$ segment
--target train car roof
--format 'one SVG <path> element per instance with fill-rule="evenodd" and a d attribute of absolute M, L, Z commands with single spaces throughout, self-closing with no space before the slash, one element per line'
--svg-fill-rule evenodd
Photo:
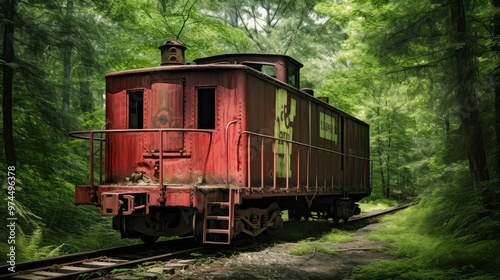
<path fill-rule="evenodd" d="M 152 72 L 173 71 L 208 70 L 250 70 L 250 72 L 256 74 L 262 72 L 252 68 L 250 64 L 268 63 L 273 64 L 289 63 L 299 68 L 303 67 L 303 64 L 292 58 L 286 55 L 268 54 L 228 54 L 220 55 L 197 59 L 194 60 L 197 64 L 166 65 L 154 67 L 125 70 L 116 72 L 112 72 L 105 75 L 106 78 L 121 76 L 152 73 Z M 281 83 L 281 86 L 296 90 L 314 102 L 324 103 L 336 111 L 351 117 L 354 120 L 369 125 L 365 122 L 341 110 L 330 104 L 326 103 L 321 100 L 310 95 L 298 88 L 265 74 L 258 75 L 275 83 Z"/>
<path fill-rule="evenodd" d="M 105 77 L 109 77 L 125 75 L 146 73 L 155 72 L 168 71 L 172 71 L 179 70 L 177 71 L 188 70 L 194 70 L 199 69 L 197 70 L 210 69 L 240 69 L 244 70 L 249 68 L 247 66 L 239 64 L 234 65 L 232 64 L 209 64 L 205 65 L 187 64 L 183 65 L 168 65 L 152 67 L 126 70 L 119 71 L 106 74 Z"/>
<path fill-rule="evenodd" d="M 282 61 L 290 63 L 301 68 L 303 67 L 303 64 L 291 57 L 286 55 L 278 54 L 266 54 L 244 53 L 239 54 L 226 54 L 213 56 L 202 58 L 195 59 L 194 62 L 197 64 L 225 63 L 232 64 L 244 64 L 245 62 L 252 63 L 250 62 L 259 63 L 263 62 L 266 63 L 277 63 Z"/>
<path fill-rule="evenodd" d="M 219 69 L 234 69 L 242 66 L 246 67 L 250 64 L 268 63 L 271 64 L 288 63 L 302 69 L 303 64 L 289 56 L 277 54 L 265 54 L 243 53 L 241 54 L 226 54 L 201 58 L 196 59 L 193 61 L 197 64 L 190 64 L 168 65 L 153 67 L 135 69 L 112 72 L 105 75 L 107 77 L 131 74 L 135 74 L 158 71 L 173 70 L 189 70 L 210 68 L 215 67 Z"/>

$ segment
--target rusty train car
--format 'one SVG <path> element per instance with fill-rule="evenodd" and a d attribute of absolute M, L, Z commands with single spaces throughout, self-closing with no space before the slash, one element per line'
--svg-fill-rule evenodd
<path fill-rule="evenodd" d="M 195 64 L 185 64 L 185 44 L 171 40 L 160 46 L 162 64 L 158 67 L 122 71 L 106 75 L 106 124 L 99 130 L 71 132 L 72 137 L 90 140 L 90 182 L 86 185 L 76 185 L 75 203 L 100 206 L 102 216 L 113 216 L 113 229 L 120 231 L 122 238 L 140 238 L 146 242 L 154 242 L 160 236 L 176 236 L 193 235 L 196 242 L 229 244 L 239 234 L 254 236 L 282 227 L 282 210 L 288 210 L 289 219 L 309 218 L 313 212 L 318 218 L 331 219 L 335 222 L 346 219 L 359 212 L 356 202 L 371 193 L 371 162 L 369 158 L 369 125 L 314 97 L 311 89 L 300 89 L 300 68 L 304 65 L 285 55 L 251 54 L 228 54 L 194 60 Z"/>

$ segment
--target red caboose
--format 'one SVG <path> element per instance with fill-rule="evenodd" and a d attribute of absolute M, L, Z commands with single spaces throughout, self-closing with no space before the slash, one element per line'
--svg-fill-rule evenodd
<path fill-rule="evenodd" d="M 184 57 L 185 45 L 175 41 L 167 41 L 160 47 L 162 55 L 162 67 L 122 71 L 106 75 L 106 123 L 102 130 L 73 132 L 71 136 L 90 139 L 90 185 L 76 185 L 76 204 L 93 204 L 101 207 L 101 214 L 113 216 L 113 228 L 120 231 L 124 238 L 139 237 L 145 241 L 154 241 L 160 236 L 193 235 L 198 243 L 230 243 L 231 239 L 241 233 L 253 236 L 282 226 L 281 211 L 287 209 L 292 219 L 308 218 L 313 210 L 321 218 L 346 219 L 359 211 L 355 202 L 371 193 L 371 164 L 369 158 L 369 125 L 315 98 L 309 89 L 299 90 L 301 63 L 285 55 L 239 54 L 217 56 L 194 60 L 197 65 L 186 65 Z"/>

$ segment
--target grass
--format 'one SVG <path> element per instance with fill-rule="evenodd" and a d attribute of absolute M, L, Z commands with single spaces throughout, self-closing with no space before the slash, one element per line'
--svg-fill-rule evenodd
<path fill-rule="evenodd" d="M 489 280 L 498 279 L 499 272 L 498 265 L 500 258 L 497 253 L 500 246 L 500 241 L 494 239 L 481 241 L 464 238 L 453 232 L 446 231 L 430 226 L 437 210 L 433 205 L 419 205 L 402 211 L 392 216 L 382 218 L 386 225 L 378 230 L 368 234 L 368 238 L 387 242 L 390 248 L 388 253 L 397 258 L 391 261 L 376 261 L 369 265 L 356 268 L 348 279 L 474 279 Z"/>
<path fill-rule="evenodd" d="M 332 229 L 329 233 L 325 234 L 318 238 L 309 238 L 298 242 L 289 252 L 290 254 L 295 255 L 300 255 L 313 254 L 317 252 L 332 255 L 336 255 L 339 253 L 333 249 L 332 244 L 336 243 L 340 243 L 349 242 L 353 241 L 353 233 L 347 231 L 336 229 Z"/>
<path fill-rule="evenodd" d="M 279 235 L 280 239 L 290 241 L 298 241 L 295 246 L 288 252 L 293 255 L 300 255 L 313 254 L 317 252 L 334 255 L 339 254 L 332 248 L 332 244 L 337 243 L 351 242 L 354 238 L 353 233 L 349 231 L 349 227 L 347 225 L 342 229 L 331 229 L 331 222 L 324 222 L 320 221 L 308 222 L 304 221 L 302 222 L 294 222 L 286 224 L 286 229 Z M 359 204 L 362 211 L 364 212 L 381 209 L 386 209 L 398 204 L 399 202 L 387 199 L 374 201 L 365 199 L 365 201 Z"/>
<path fill-rule="evenodd" d="M 375 210 L 382 210 L 401 204 L 398 201 L 385 198 L 378 198 L 370 196 L 370 197 L 365 198 L 358 202 L 357 203 L 359 206 L 362 212 L 367 212 Z"/>
<path fill-rule="evenodd" d="M 359 206 L 361 210 L 361 212 L 367 212 L 375 210 L 382 210 L 387 209 L 393 206 L 385 203 L 375 203 L 377 204 L 369 203 L 358 203 Z"/>
<path fill-rule="evenodd" d="M 306 255 L 313 254 L 317 252 L 325 254 L 333 255 L 337 255 L 339 253 L 338 252 L 328 246 L 327 246 L 321 242 L 315 241 L 310 242 L 308 241 L 303 241 L 305 242 L 300 242 L 295 245 L 289 252 L 291 255 Z"/>

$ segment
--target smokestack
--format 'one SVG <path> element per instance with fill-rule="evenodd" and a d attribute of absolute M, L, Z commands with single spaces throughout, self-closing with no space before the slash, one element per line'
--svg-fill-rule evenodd
<path fill-rule="evenodd" d="M 166 40 L 159 48 L 161 52 L 161 65 L 181 65 L 186 64 L 184 53 L 185 50 L 187 49 L 185 45 L 178 41 L 174 40 Z"/>

